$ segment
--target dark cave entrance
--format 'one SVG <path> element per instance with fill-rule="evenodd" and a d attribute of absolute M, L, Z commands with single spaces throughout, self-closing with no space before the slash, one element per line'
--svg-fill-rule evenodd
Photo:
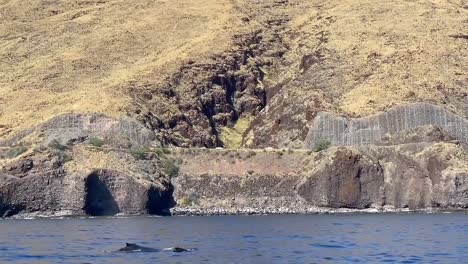
<path fill-rule="evenodd" d="M 152 187 L 149 190 L 147 194 L 148 195 L 148 199 L 146 207 L 148 213 L 154 215 L 171 215 L 168 209 L 176 205 L 173 195 L 174 189 L 171 183 L 167 191 L 160 191 L 159 189 Z"/>
<path fill-rule="evenodd" d="M 85 184 L 85 201 L 84 210 L 87 215 L 94 216 L 109 216 L 117 214 L 121 211 L 120 210 L 112 194 L 107 185 L 104 181 L 100 179 L 99 175 L 95 174 L 92 174 L 87 177 Z"/>

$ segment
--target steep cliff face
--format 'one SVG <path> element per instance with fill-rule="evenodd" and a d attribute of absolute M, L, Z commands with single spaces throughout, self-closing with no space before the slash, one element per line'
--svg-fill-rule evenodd
<path fill-rule="evenodd" d="M 306 212 L 318 207 L 359 209 L 388 206 L 396 208 L 466 207 L 467 199 L 465 146 L 468 141 L 467 119 L 468 71 L 467 27 L 468 9 L 465 1 L 444 1 L 310 0 L 223 0 L 153 1 L 147 0 L 33 1 L 7 0 L 0 4 L 0 183 L 0 214 L 7 216 L 19 213 L 65 211 L 75 214 L 158 213 L 171 204 L 173 190 L 175 200 L 189 204 L 188 209 L 203 210 L 213 207 L 233 212 L 254 206 L 268 212 L 284 207 L 291 211 Z M 194 147 L 238 149 L 242 147 L 252 150 L 200 151 Z M 288 148 L 292 150 L 258 151 L 265 147 Z M 324 149 L 329 142 L 333 149 L 315 153 L 310 149 Z M 179 165 L 182 173 L 170 183 L 168 177 L 177 175 Z"/>
<path fill-rule="evenodd" d="M 285 147 L 300 148 L 314 119 L 321 110 L 348 117 L 366 116 L 403 103 L 426 102 L 441 105 L 462 117 L 466 117 L 467 57 L 465 31 L 468 14 L 465 2 L 394 1 L 383 3 L 377 0 L 317 1 L 283 0 L 253 1 L 239 0 L 205 1 L 193 0 L 181 2 L 136 0 L 132 1 L 45 2 L 37 0 L 25 4 L 17 0 L 8 0 L 0 9 L 3 27 L 0 32 L 0 38 L 5 44 L 0 49 L 0 137 L 7 138 L 62 114 L 87 112 L 104 114 L 113 118 L 132 117 L 154 132 L 164 146 L 197 147 Z"/>
<path fill-rule="evenodd" d="M 384 182 L 384 176 L 382 167 L 376 161 L 369 159 L 367 156 L 348 150 L 341 149 L 336 152 L 331 154 L 329 158 L 325 158 L 319 161 L 314 167 L 314 172 L 298 185 L 298 194 L 302 197 L 309 203 L 317 206 L 337 208 L 343 207 L 350 208 L 367 208 L 373 205 L 382 205 L 383 201 L 381 200 L 383 195 L 381 187 Z"/>
<path fill-rule="evenodd" d="M 465 164 L 467 159 L 465 151 L 458 145 L 447 143 L 420 143 L 386 147 L 374 147 L 363 149 L 340 147 L 317 153 L 304 151 L 292 151 L 288 152 L 276 151 L 238 154 L 202 153 L 186 160 L 181 167 L 181 174 L 172 180 L 174 187 L 174 196 L 178 206 L 173 209 L 174 213 L 206 214 L 243 213 L 297 213 L 331 211 L 344 208 L 359 209 L 425 209 L 429 208 L 462 209 L 468 207 L 468 168 Z M 200 164 L 210 165 L 208 170 L 200 170 Z"/>
<path fill-rule="evenodd" d="M 158 159 L 141 161 L 135 160 L 129 155 L 122 155 L 122 153 L 114 153 L 115 155 L 101 153 L 101 161 L 93 160 L 80 160 L 81 165 L 75 165 L 71 158 L 80 159 L 80 149 L 69 153 L 68 159 L 48 151 L 34 153 L 6 166 L 0 173 L 2 180 L 0 184 L 0 215 L 6 217 L 18 214 L 47 215 L 86 215 L 97 216 L 122 214 L 162 214 L 168 207 L 172 206 L 172 188 L 169 182 L 157 168 Z M 138 167 L 125 170 L 121 167 L 133 164 Z M 116 161 L 122 163 L 120 168 L 111 164 Z M 87 153 L 88 158 L 94 155 Z"/>
<path fill-rule="evenodd" d="M 135 156 L 127 151 L 75 146 L 64 155 L 58 155 L 52 151 L 37 151 L 3 167 L 0 172 L 0 212 L 1 216 L 50 215 L 89 215 L 96 216 L 122 214 L 168 214 L 170 209 L 173 214 L 284 213 L 306 213 L 353 209 L 364 210 L 369 209 L 386 210 L 413 209 L 468 209 L 468 172 L 466 151 L 459 145 L 452 143 L 412 143 L 394 146 L 376 146 L 367 148 L 337 147 L 319 152 L 303 150 L 239 150 L 175 149 L 165 154 L 158 150 L 141 153 Z"/>

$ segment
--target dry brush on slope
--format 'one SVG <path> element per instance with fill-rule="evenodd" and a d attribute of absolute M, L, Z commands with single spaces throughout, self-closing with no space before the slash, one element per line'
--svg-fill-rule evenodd
<path fill-rule="evenodd" d="M 463 116 L 467 115 L 462 111 L 467 92 L 467 64 L 466 33 L 468 14 L 466 1 L 378 1 L 374 0 L 318 1 L 279 0 L 257 1 L 234 0 L 134 1 L 113 0 L 73 1 L 34 1 L 4 0 L 0 2 L 0 106 L 0 137 L 7 137 L 64 113 L 77 112 L 97 112 L 118 118 L 128 115 L 137 119 L 156 133 L 163 144 L 187 147 L 194 146 L 242 146 L 250 147 L 281 146 L 300 147 L 314 118 L 319 111 L 326 110 L 349 116 L 361 116 L 374 113 L 405 102 L 426 101 L 442 105 Z M 240 119 L 242 125 L 230 131 Z"/>
<path fill-rule="evenodd" d="M 382 111 L 399 104 L 418 101 L 429 102 L 441 105 L 466 118 L 466 101 L 468 82 L 468 52 L 466 39 L 453 37 L 453 35 L 466 34 L 468 19 L 468 4 L 464 1 L 383 1 L 368 0 L 364 1 L 348 0 L 346 1 L 307 1 L 300 4 L 303 12 L 292 17 L 289 26 L 291 30 L 289 45 L 290 49 L 284 59 L 284 67 L 280 67 L 272 81 L 275 87 L 267 102 L 267 106 L 256 119 L 243 143 L 247 146 L 281 146 L 300 147 L 307 134 L 310 125 L 319 111 L 330 111 L 345 116 L 359 117 Z"/>

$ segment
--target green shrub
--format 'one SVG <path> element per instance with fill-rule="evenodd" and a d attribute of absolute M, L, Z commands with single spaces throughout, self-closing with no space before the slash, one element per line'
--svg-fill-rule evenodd
<path fill-rule="evenodd" d="M 146 159 L 146 153 L 145 149 L 139 148 L 132 148 L 131 150 L 130 148 L 130 153 L 135 159 L 142 160 Z"/>
<path fill-rule="evenodd" d="M 179 173 L 179 167 L 174 160 L 170 158 L 165 158 L 167 159 L 162 159 L 161 166 L 164 173 L 171 178 L 174 177 L 176 177 Z"/>
<path fill-rule="evenodd" d="M 182 198 L 178 201 L 178 205 L 183 206 L 189 206 L 193 205 L 193 201 L 189 198 L 188 197 L 184 197 Z"/>
<path fill-rule="evenodd" d="M 331 146 L 331 142 L 327 140 L 323 139 L 319 141 L 315 144 L 314 149 L 314 151 L 317 152 L 327 149 Z"/>
<path fill-rule="evenodd" d="M 171 150 L 167 148 L 163 148 L 162 151 L 164 154 L 170 154 L 171 152 Z"/>
<path fill-rule="evenodd" d="M 64 151 L 67 149 L 67 146 L 63 145 L 60 141 L 61 140 L 55 139 L 53 139 L 48 145 L 49 147 L 57 150 Z"/>
<path fill-rule="evenodd" d="M 277 152 L 277 157 L 278 159 L 282 158 L 282 157 L 284 153 L 282 152 Z"/>
<path fill-rule="evenodd" d="M 256 152 L 252 150 L 253 151 L 249 151 L 247 155 L 247 158 L 250 158 L 256 155 L 257 153 Z"/>
<path fill-rule="evenodd" d="M 99 147 L 101 147 L 105 144 L 104 140 L 103 140 L 99 138 L 90 138 L 88 142 L 91 145 L 95 147 L 101 148 Z"/>
<path fill-rule="evenodd" d="M 7 151 L 6 156 L 8 158 L 13 158 L 17 157 L 22 154 L 28 150 L 28 148 L 24 146 L 16 146 L 12 148 L 11 148 Z"/>
<path fill-rule="evenodd" d="M 62 163 L 66 163 L 67 162 L 72 161 L 72 156 L 70 155 L 66 152 L 61 150 L 58 150 L 53 153 L 59 158 L 59 159 Z"/>

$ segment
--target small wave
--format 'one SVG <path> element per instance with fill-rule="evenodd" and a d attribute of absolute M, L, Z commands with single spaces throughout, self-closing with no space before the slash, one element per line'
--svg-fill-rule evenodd
<path fill-rule="evenodd" d="M 310 244 L 311 246 L 319 248 L 337 248 L 335 249 L 342 248 L 346 248 L 346 247 L 341 245 L 325 244 L 316 243 L 314 244 Z"/>

